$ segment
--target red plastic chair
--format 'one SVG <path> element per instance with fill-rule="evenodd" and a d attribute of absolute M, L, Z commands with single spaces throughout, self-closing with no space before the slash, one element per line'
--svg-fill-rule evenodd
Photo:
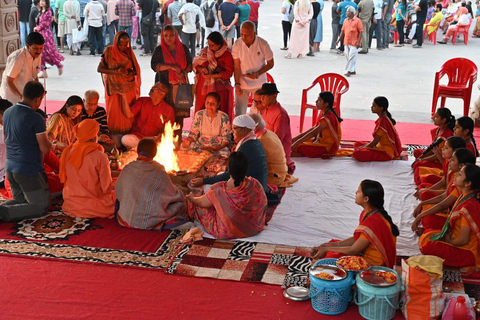
<path fill-rule="evenodd" d="M 426 39 L 428 34 L 429 41 L 436 45 L 437 39 L 437 35 L 438 27 L 440 23 L 436 23 L 438 24 L 425 24 L 424 27 L 423 35 L 423 39 Z M 430 34 L 429 35 L 428 32 L 427 28 L 429 27 L 436 27 L 435 31 L 434 31 Z"/>
<path fill-rule="evenodd" d="M 471 61 L 465 58 L 455 58 L 447 61 L 441 67 L 440 71 L 436 72 L 433 95 L 432 108 L 432 118 L 434 116 L 437 104 L 438 98 L 441 97 L 441 106 L 443 109 L 447 97 L 452 98 L 459 98 L 464 100 L 464 115 L 467 116 L 468 114 L 471 97 L 473 83 L 477 80 L 477 66 Z M 448 78 L 448 85 L 440 85 L 440 79 L 446 74 Z"/>
<path fill-rule="evenodd" d="M 333 93 L 334 97 L 334 103 L 333 107 L 337 114 L 341 117 L 340 107 L 341 99 L 341 95 L 345 93 L 349 90 L 349 84 L 346 78 L 341 75 L 333 73 L 326 73 L 316 78 L 310 86 L 302 91 L 301 113 L 300 118 L 300 132 L 303 132 L 303 126 L 305 118 L 305 114 L 307 109 L 312 109 L 313 114 L 312 117 L 312 126 L 316 125 L 319 112 L 316 108 L 316 103 L 312 104 L 307 102 L 307 94 L 309 90 L 310 90 L 318 84 L 320 87 L 320 92 L 325 91 L 329 91 Z"/>
<path fill-rule="evenodd" d="M 249 109 L 251 107 L 253 103 L 253 99 L 254 93 L 252 93 L 254 92 L 250 93 L 248 101 L 248 105 Z M 272 76 L 268 73 L 267 74 L 267 83 L 275 83 L 275 82 Z"/>
<path fill-rule="evenodd" d="M 459 25 L 457 29 L 454 32 L 452 40 L 452 43 L 454 46 L 457 38 L 457 34 L 463 34 L 464 36 L 464 44 L 467 45 L 468 41 L 468 35 L 470 27 L 472 23 L 473 19 L 471 19 L 469 24 L 467 25 Z"/>

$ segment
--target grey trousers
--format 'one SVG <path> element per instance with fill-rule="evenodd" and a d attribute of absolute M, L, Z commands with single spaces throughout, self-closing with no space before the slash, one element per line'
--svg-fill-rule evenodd
<path fill-rule="evenodd" d="M 383 45 L 385 48 L 389 47 L 390 39 L 390 25 L 392 18 L 391 14 L 386 14 L 383 23 L 383 36 L 382 34 Z"/>
<path fill-rule="evenodd" d="M 41 217 L 47 213 L 50 200 L 50 193 L 47 181 L 47 177 L 45 173 L 34 176 L 30 176 L 8 172 L 7 171 L 6 177 L 10 183 L 13 199 L 5 202 L 0 207 L 0 216 L 3 221 L 21 220 L 31 218 Z"/>
<path fill-rule="evenodd" d="M 366 52 L 367 50 L 368 52 L 369 44 L 369 32 L 371 24 L 371 19 L 366 20 L 368 21 L 364 21 L 362 20 L 363 29 L 361 37 L 362 37 L 362 51 Z"/>
<path fill-rule="evenodd" d="M 336 47 L 335 43 L 337 40 L 339 36 L 340 32 L 339 28 L 339 24 L 337 23 L 333 23 L 331 24 L 332 28 L 332 40 L 330 49 L 335 49 Z"/>

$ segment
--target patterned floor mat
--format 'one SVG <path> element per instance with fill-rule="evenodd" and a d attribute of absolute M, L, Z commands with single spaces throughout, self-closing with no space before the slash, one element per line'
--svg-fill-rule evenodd
<path fill-rule="evenodd" d="M 311 261 L 308 248 L 240 241 L 239 242 L 210 239 L 205 239 L 190 245 L 185 245 L 167 269 L 167 273 L 181 275 L 197 277 L 205 277 L 245 282 L 252 281 L 285 286 L 305 286 Z"/>

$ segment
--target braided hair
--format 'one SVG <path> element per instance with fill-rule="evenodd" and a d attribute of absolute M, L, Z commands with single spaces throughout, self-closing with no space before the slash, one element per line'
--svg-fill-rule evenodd
<path fill-rule="evenodd" d="M 458 124 L 463 130 L 467 130 L 469 131 L 470 139 L 471 139 L 475 149 L 475 156 L 478 156 L 478 151 L 475 139 L 474 138 L 473 131 L 474 133 L 474 122 L 472 118 L 464 116 L 462 116 L 456 120 Z"/>
<path fill-rule="evenodd" d="M 455 126 L 455 116 L 451 114 L 451 111 L 447 108 L 438 108 L 436 112 L 440 117 L 442 119 L 446 119 L 447 127 L 453 131 Z"/>
<path fill-rule="evenodd" d="M 248 167 L 248 159 L 244 153 L 240 152 L 232 152 L 229 157 L 228 166 L 229 172 L 231 176 L 234 180 L 234 186 L 237 187 L 243 182 L 247 173 Z"/>
<path fill-rule="evenodd" d="M 339 117 L 334 108 L 333 109 L 334 100 L 334 96 L 332 92 L 328 91 L 324 91 L 319 94 L 319 95 L 322 100 L 326 103 L 328 103 L 328 106 L 329 108 L 333 113 L 336 117 L 339 123 L 343 121 L 343 119 Z"/>
<path fill-rule="evenodd" d="M 392 117 L 389 111 L 388 110 L 389 103 L 387 98 L 382 96 L 376 96 L 378 97 L 374 98 L 374 102 L 385 111 L 388 118 L 389 118 L 393 125 L 397 124 L 396 123 L 396 122 Z"/>
<path fill-rule="evenodd" d="M 369 198 L 368 202 L 370 206 L 379 210 L 382 215 L 389 223 L 391 227 L 392 234 L 396 237 L 399 235 L 399 230 L 397 226 L 393 222 L 391 217 L 384 208 L 384 190 L 382 186 L 379 182 L 367 179 L 362 181 L 360 185 L 363 195 Z"/>

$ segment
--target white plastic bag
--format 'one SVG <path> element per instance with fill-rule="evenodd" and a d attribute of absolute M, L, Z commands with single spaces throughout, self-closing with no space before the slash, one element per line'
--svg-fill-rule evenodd
<path fill-rule="evenodd" d="M 87 38 L 84 33 L 83 30 L 73 29 L 72 30 L 73 43 L 81 43 L 87 40 Z"/>

